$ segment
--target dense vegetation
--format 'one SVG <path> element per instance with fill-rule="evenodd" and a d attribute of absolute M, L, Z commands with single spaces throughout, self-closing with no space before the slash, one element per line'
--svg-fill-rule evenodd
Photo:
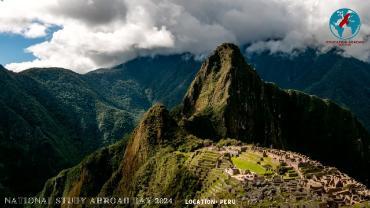
<path fill-rule="evenodd" d="M 256 72 L 245 62 L 236 46 L 229 44 L 223 44 L 205 61 L 186 94 L 182 105 L 171 113 L 162 105 L 155 105 L 149 109 L 135 129 L 126 144 L 122 143 L 95 153 L 74 168 L 66 170 L 48 181 L 40 195 L 44 197 L 109 196 L 170 197 L 179 203 L 171 206 L 183 207 L 183 199 L 198 196 L 209 196 L 210 184 L 221 183 L 237 183 L 229 179 L 218 169 L 210 170 L 210 166 L 218 161 L 212 152 L 201 153 L 195 150 L 210 144 L 212 139 L 220 145 L 236 144 L 240 141 L 302 152 L 307 154 L 318 160 L 335 165 L 366 183 L 369 175 L 369 135 L 350 112 L 329 101 L 324 100 L 295 91 L 280 90 L 277 86 L 262 82 Z M 231 197 L 233 192 L 222 189 L 222 197 Z M 240 155 L 248 160 L 261 160 L 261 157 L 252 159 L 254 155 Z M 221 163 L 223 168 L 231 167 L 230 161 Z M 267 161 L 262 163 L 267 164 L 278 169 L 277 164 Z M 249 164 L 238 163 L 244 168 L 250 169 Z M 98 183 L 89 183 L 98 177 Z M 235 187 L 241 189 L 241 185 Z"/>
<path fill-rule="evenodd" d="M 205 61 L 185 96 L 183 105 L 184 125 L 187 130 L 201 138 L 215 139 L 228 137 L 251 143 L 258 143 L 265 146 L 271 146 L 281 149 L 286 149 L 301 152 L 327 164 L 340 168 L 368 184 L 368 176 L 370 172 L 370 136 L 366 130 L 350 111 L 343 109 L 333 102 L 292 90 L 283 91 L 273 84 L 263 82 L 255 71 L 244 60 L 238 48 L 232 45 L 221 45 L 218 50 Z"/>
<path fill-rule="evenodd" d="M 62 169 L 77 163 L 87 154 L 102 146 L 116 141 L 133 128 L 132 117 L 128 112 L 111 105 L 88 87 L 78 74 L 62 69 L 32 69 L 19 74 L 12 73 L 4 70 L 0 70 L 0 103 L 1 113 L 0 128 L 0 161 L 1 165 L 0 174 L 0 187 L 4 189 L 0 194 L 19 194 L 26 195 L 33 194 L 40 189 L 45 180 Z"/>
<path fill-rule="evenodd" d="M 349 109 L 355 114 L 368 130 L 370 130 L 370 108 L 368 107 L 370 102 L 370 65 L 357 59 L 338 55 L 341 52 L 337 50 L 332 50 L 325 53 L 321 53 L 310 48 L 303 52 L 297 52 L 296 55 L 291 56 L 284 54 L 272 54 L 268 52 L 258 53 L 246 54 L 248 61 L 254 65 L 260 75 L 264 80 L 274 82 L 283 88 L 296 89 L 325 98 L 328 98 Z"/>
<path fill-rule="evenodd" d="M 6 195 L 13 194 L 31 195 L 40 190 L 44 181 L 62 169 L 77 163 L 86 155 L 100 147 L 112 144 L 131 131 L 144 112 L 155 102 L 162 102 L 170 108 L 180 103 L 186 91 L 197 72 L 201 63 L 189 54 L 163 56 L 142 57 L 108 69 L 100 69 L 84 75 L 77 74 L 69 70 L 56 68 L 40 69 L 32 69 L 19 73 L 12 73 L 0 66 L 0 193 Z M 313 49 L 305 52 L 292 57 L 281 54 L 271 54 L 267 52 L 251 54 L 244 54 L 253 65 L 264 80 L 275 82 L 281 87 L 297 89 L 331 99 L 354 112 L 367 129 L 370 129 L 370 85 L 370 65 L 352 58 L 347 58 L 337 55 L 337 51 L 330 51 L 324 54 L 318 54 Z M 320 131 L 329 127 L 346 129 L 345 137 L 352 134 L 352 126 L 358 125 L 350 112 L 341 110 L 334 102 L 322 102 L 319 98 L 304 96 L 295 91 L 289 91 L 289 100 L 286 104 L 275 108 L 289 108 L 296 105 L 305 106 L 295 110 L 301 112 L 289 120 L 298 120 L 302 117 L 308 119 L 296 125 L 305 127 L 305 131 L 297 131 L 283 136 L 291 138 L 302 136 L 303 132 Z M 275 97 L 268 102 L 275 102 L 277 93 L 287 97 L 288 95 L 279 91 L 273 84 L 265 84 L 264 93 Z M 213 128 L 209 120 L 202 120 L 200 115 L 191 123 L 187 123 L 188 127 L 201 125 L 207 128 Z M 200 132 L 193 132 L 204 138 L 217 138 L 219 133 L 196 128 Z M 218 114 L 212 114 L 212 110 L 208 108 L 201 112 L 205 116 L 211 115 L 216 122 Z M 296 145 L 295 139 L 284 142 L 274 141 L 287 147 Z M 348 145 L 362 149 L 367 147 L 360 144 L 342 142 L 341 145 Z M 177 119 L 181 119 L 181 106 L 174 115 Z M 341 138 L 342 134 L 329 132 L 332 138 L 337 137 Z M 329 151 L 323 155 L 331 160 L 333 154 Z M 320 152 L 324 151 L 324 146 L 319 146 L 314 149 Z M 344 116 L 346 120 L 336 120 L 336 115 Z M 317 119 L 321 122 L 322 126 L 314 125 Z M 224 128 L 216 129 L 223 136 Z M 312 140 L 321 140 L 310 133 Z M 269 140 L 258 141 L 266 145 Z M 272 112 L 264 112 L 267 118 Z M 260 120 L 255 123 L 261 125 L 264 121 Z M 331 151 L 340 148 L 334 145 Z M 309 118 L 308 114 L 316 114 Z M 278 129 L 276 125 L 272 129 Z M 217 111 L 225 110 L 221 108 Z M 252 138 L 242 138 L 248 140 Z"/>
<path fill-rule="evenodd" d="M 32 195 L 39 191 L 46 179 L 51 177 L 61 170 L 77 163 L 86 155 L 99 148 L 113 143 L 132 131 L 134 125 L 143 112 L 149 108 L 153 102 L 160 101 L 171 106 L 179 101 L 196 72 L 187 70 L 193 67 L 197 68 L 198 62 L 194 61 L 192 56 L 187 54 L 164 57 L 138 59 L 112 69 L 100 70 L 84 75 L 78 74 L 66 69 L 54 68 L 36 68 L 27 70 L 20 73 L 13 73 L 1 67 L 0 72 L 0 176 L 0 195 Z"/>

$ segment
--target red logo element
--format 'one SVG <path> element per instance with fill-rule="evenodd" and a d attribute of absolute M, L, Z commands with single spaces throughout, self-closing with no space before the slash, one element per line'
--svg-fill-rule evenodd
<path fill-rule="evenodd" d="M 348 24 L 350 15 L 350 13 L 347 13 L 344 17 L 342 21 L 341 21 L 339 25 L 342 29 L 343 27 L 343 26 Z"/>

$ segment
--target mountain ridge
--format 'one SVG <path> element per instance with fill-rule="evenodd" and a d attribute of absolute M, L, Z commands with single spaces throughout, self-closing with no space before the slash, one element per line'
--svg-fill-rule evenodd
<path fill-rule="evenodd" d="M 82 171 L 85 175 L 62 172 L 57 178 L 50 179 L 39 196 L 56 198 L 62 193 L 73 193 L 64 196 L 87 196 L 92 190 L 93 196 L 162 197 L 173 198 L 176 202 L 172 206 L 181 207 L 184 199 L 198 197 L 206 193 L 208 178 L 215 172 L 221 171 L 213 167 L 213 161 L 216 168 L 218 163 L 212 157 L 215 153 L 208 153 L 203 158 L 202 154 L 212 149 L 201 151 L 201 147 L 218 146 L 225 149 L 228 144 L 237 145 L 242 142 L 253 143 L 259 142 L 264 146 L 272 145 L 278 148 L 289 149 L 293 148 L 299 152 L 314 152 L 314 156 L 321 161 L 329 162 L 325 155 L 316 155 L 325 151 L 330 151 L 327 143 L 320 143 L 323 137 L 332 142 L 330 147 L 339 147 L 343 149 L 334 149 L 333 162 L 365 183 L 368 175 L 369 149 L 352 149 L 352 146 L 342 146 L 328 134 L 333 130 L 344 132 L 344 142 L 362 142 L 365 148 L 370 139 L 365 130 L 349 111 L 343 110 L 336 104 L 295 91 L 284 91 L 271 84 L 263 83 L 254 70 L 245 63 L 238 48 L 230 44 L 223 44 L 205 61 L 184 98 L 184 104 L 182 110 L 170 113 L 161 105 L 155 105 L 150 108 L 132 134 L 125 148 L 125 153 L 120 152 L 115 158 L 121 157 L 111 176 L 102 183 L 81 186 L 81 180 L 85 178 L 95 178 L 95 173 Z M 244 73 L 250 76 L 246 83 L 234 82 L 232 73 Z M 343 154 L 350 159 L 352 168 L 358 167 L 352 170 L 340 165 L 338 158 L 342 159 Z M 199 131 L 209 131 L 212 124 L 219 131 L 215 131 L 216 138 L 200 135 Z M 229 119 L 246 119 L 246 128 L 239 122 L 228 124 Z M 247 107 L 235 112 L 230 112 L 229 106 L 239 105 L 244 107 L 246 103 Z M 270 116 L 266 117 L 250 112 L 256 109 L 268 112 Z M 353 124 L 344 128 L 343 123 L 329 123 L 340 119 Z M 242 93 L 250 86 L 247 96 L 255 89 L 250 98 L 245 98 Z M 232 167 L 229 161 L 220 160 L 226 169 Z M 258 116 L 262 121 L 262 131 L 255 121 Z M 89 167 L 83 164 L 74 168 L 84 170 Z M 352 138 L 357 134 L 363 137 L 360 141 Z M 312 141 L 304 139 L 313 136 L 320 137 Z M 197 116 L 202 116 L 202 122 L 192 119 Z M 350 151 L 356 154 L 347 155 L 342 152 Z M 253 136 L 249 138 L 243 136 L 248 132 Z M 64 178 L 62 182 L 56 180 L 60 177 Z M 235 136 L 234 140 L 225 138 Z M 72 190 L 84 190 L 76 193 Z M 282 133 L 289 138 L 281 137 Z M 295 134 L 301 132 L 293 137 L 289 134 Z M 251 147 L 252 151 L 259 148 Z M 261 133 L 265 136 L 259 139 Z M 200 165 L 202 161 L 207 165 Z M 302 167 L 308 165 L 301 163 Z M 270 138 L 271 134 L 276 139 Z M 365 173 L 355 172 L 360 170 Z M 241 131 L 240 135 L 235 131 Z M 94 154 L 89 158 L 95 158 Z M 243 74 L 241 79 L 246 78 Z M 95 164 L 93 159 L 90 163 Z M 234 70 L 245 70 L 239 72 Z M 252 79 L 252 83 L 247 82 Z M 235 62 L 231 60 L 240 60 Z"/>
<path fill-rule="evenodd" d="M 244 55 L 253 65 L 258 71 L 261 77 L 265 80 L 274 82 L 285 89 L 296 89 L 310 94 L 314 94 L 324 98 L 328 98 L 349 109 L 354 113 L 369 131 L 370 127 L 369 123 L 370 113 L 369 108 L 366 107 L 370 101 L 370 68 L 369 64 L 351 57 L 344 57 L 338 54 L 341 52 L 337 50 L 331 50 L 325 53 L 319 52 L 310 48 L 293 56 L 285 55 L 280 53 L 274 54 L 267 52 L 253 53 L 247 52 Z"/>
<path fill-rule="evenodd" d="M 47 137 L 53 136 L 52 141 L 63 141 L 68 138 L 67 144 L 59 144 L 61 150 L 55 150 L 56 153 L 65 152 L 64 148 L 77 146 L 82 147 L 81 138 L 89 138 L 82 150 L 88 147 L 79 157 L 71 157 L 72 153 L 63 153 L 63 161 L 67 158 L 72 158 L 61 168 L 54 169 L 50 174 L 49 162 L 45 161 L 46 167 L 44 172 L 49 172 L 48 176 L 38 176 L 41 180 L 28 193 L 37 191 L 45 179 L 55 174 L 60 170 L 78 162 L 82 156 L 89 153 L 102 145 L 108 145 L 118 140 L 131 131 L 146 109 L 158 101 L 163 102 L 171 108 L 181 100 L 196 74 L 196 69 L 200 67 L 200 62 L 188 54 L 166 56 L 143 57 L 109 69 L 104 69 L 82 75 L 63 68 L 33 69 L 19 73 L 15 73 L 5 70 L 0 70 L 0 77 L 11 80 L 13 90 L 8 89 L 10 93 L 3 92 L 0 102 L 3 107 L 3 112 L 10 112 L 6 117 L 19 118 L 19 125 L 23 126 L 25 118 L 35 124 L 29 132 L 38 132 L 38 126 L 45 126 L 37 114 L 48 115 L 46 121 L 53 120 L 54 125 L 53 129 L 63 129 L 54 132 L 42 130 L 40 134 Z M 363 81 L 368 75 L 361 73 L 367 65 L 353 62 L 346 58 L 329 55 L 319 58 L 313 55 L 303 55 L 302 62 L 299 57 L 296 62 L 287 62 L 279 58 L 274 59 L 266 57 L 262 54 L 259 60 L 252 57 L 250 63 L 258 63 L 256 67 L 262 78 L 270 81 L 283 82 L 276 78 L 286 77 L 284 72 L 291 72 L 283 87 L 301 89 L 312 94 L 318 94 L 323 97 L 335 98 L 337 102 L 348 96 L 347 102 L 339 102 L 341 105 L 345 103 L 351 110 L 356 109 L 356 114 L 363 120 L 366 116 L 366 95 L 367 83 Z M 303 86 L 292 85 L 293 81 L 298 82 L 305 77 L 298 73 L 301 66 L 311 65 L 302 72 L 311 78 L 302 83 L 310 83 L 309 80 L 316 81 L 315 77 L 321 77 L 315 72 L 328 71 L 328 76 L 307 89 Z M 220 139 L 221 135 L 232 135 L 225 130 L 230 131 L 230 121 L 227 128 L 217 128 L 211 135 L 202 135 L 201 132 L 192 132 L 203 138 L 211 137 Z M 27 98 L 32 97 L 31 102 L 45 113 L 38 113 L 31 111 L 26 113 L 23 109 L 28 109 L 28 105 L 19 105 Z M 16 183 L 18 176 L 0 169 L 0 177 L 2 171 L 5 179 L 10 176 L 15 178 L 12 183 L 6 182 L 5 186 L 11 187 L 22 186 L 22 182 Z M 356 72 L 361 75 L 356 83 L 354 92 L 348 90 L 353 86 L 346 83 L 349 79 L 353 81 L 354 67 L 351 63 L 355 65 Z M 23 155 L 24 149 L 35 146 L 28 141 L 22 144 L 14 154 Z M 272 82 L 265 87 L 265 93 L 275 94 L 276 88 Z M 270 125 L 271 129 L 277 129 L 270 133 L 278 136 L 280 127 L 274 124 L 278 121 L 273 121 Z M 315 99 L 306 98 L 301 100 L 291 100 L 288 102 L 316 103 Z M 3 121 L 2 127 L 10 129 L 14 120 L 8 122 Z M 19 99 L 11 104 L 5 104 L 15 95 L 19 95 Z M 196 122 L 185 121 L 186 128 L 192 128 Z M 276 136 L 275 142 L 286 148 L 288 147 Z M 284 76 L 276 75 L 270 71 L 278 66 L 277 71 Z M 289 91 L 295 97 L 302 97 L 298 91 Z M 259 140 L 260 144 L 268 144 L 269 139 Z M 328 64 L 320 66 L 320 63 L 336 63 L 336 68 Z M 332 103 L 328 102 L 334 112 L 338 107 Z M 270 65 L 261 65 L 263 57 L 268 64 L 272 60 Z M 37 169 L 24 165 L 25 169 L 33 171 Z M 341 82 L 335 81 L 338 73 L 344 75 L 337 79 Z M 244 140 L 252 142 L 254 140 L 248 136 Z M 8 88 L 2 84 L 2 90 L 7 92 Z M 8 133 L 3 133 L 4 138 L 10 138 Z M 5 144 L 3 146 L 15 145 L 14 142 Z M 13 156 L 14 160 L 24 160 L 21 158 Z M 293 78 L 295 74 L 299 75 L 300 79 Z M 313 109 L 318 115 L 323 112 Z M 54 135 L 55 132 L 65 132 L 62 134 Z M 5 155 L 1 161 L 8 161 Z M 88 131 L 89 127 L 93 127 L 94 131 Z M 266 112 L 266 115 L 271 116 L 271 112 Z M 347 119 L 352 117 L 348 112 Z M 54 160 L 56 156 L 48 156 Z M 309 125 L 315 125 L 312 120 Z M 28 134 L 23 138 L 30 138 Z M 0 185 L 4 185 L 4 182 L 0 181 Z M 340 82 L 342 87 L 336 85 Z M 96 99 L 100 101 L 96 105 Z M 37 152 L 43 153 L 36 148 Z M 230 111 L 231 115 L 236 113 Z M 307 115 L 302 113 L 301 117 Z M 208 128 L 208 124 L 213 122 L 206 122 Z M 285 63 L 279 66 L 280 62 Z M 17 93 L 18 89 L 22 94 Z M 28 157 L 24 156 L 27 162 Z M 235 127 L 239 125 L 231 124 Z M 98 121 L 95 125 L 94 120 Z M 82 92 L 83 96 L 79 96 Z"/>
<path fill-rule="evenodd" d="M 0 72 L 1 86 L 0 98 L 1 108 L 1 123 L 0 127 L 1 143 L 0 161 L 3 165 L 0 171 L 1 178 L 0 183 L 5 187 L 9 188 L 9 195 L 18 194 L 26 195 L 33 194 L 41 187 L 45 180 L 61 170 L 79 162 L 82 157 L 100 147 L 105 143 L 113 142 L 122 137 L 125 132 L 131 130 L 130 123 L 126 120 L 130 115 L 122 110 L 111 107 L 89 90 L 74 72 L 65 73 L 65 71 L 33 69 L 22 73 L 15 73 L 5 70 Z M 48 80 L 50 75 L 54 76 L 52 81 Z M 21 176 L 25 171 L 29 173 L 25 176 Z M 90 102 L 86 106 L 86 101 Z"/>
<path fill-rule="evenodd" d="M 184 55 L 174 55 L 167 58 L 156 68 L 150 63 L 151 70 L 144 64 L 135 60 L 123 65 L 117 66 L 113 69 L 104 70 L 103 75 L 94 73 L 82 75 L 63 68 L 33 68 L 17 73 L 5 69 L 0 71 L 0 79 L 1 83 L 0 101 L 2 109 L 2 120 L 0 128 L 0 137 L 2 136 L 2 145 L 3 151 L 0 152 L 0 163 L 5 165 L 0 167 L 0 187 L 10 188 L 6 195 L 32 195 L 41 188 L 45 180 L 63 169 L 79 162 L 84 156 L 101 147 L 115 142 L 131 132 L 134 125 L 145 111 L 157 100 L 174 104 L 187 86 L 186 77 L 192 77 L 187 68 L 197 63 L 190 57 L 184 62 Z M 48 154 L 55 154 L 40 158 L 36 155 L 43 153 L 38 149 L 44 147 L 38 143 L 55 144 Z M 151 71 L 150 76 L 144 78 L 135 73 L 135 69 L 143 71 Z M 20 135 L 22 131 L 26 132 L 22 139 L 12 140 L 11 134 Z M 24 172 L 29 171 L 29 177 L 22 180 L 18 173 Z M 34 136 L 32 132 L 38 132 L 40 128 L 43 136 L 31 140 Z M 159 88 L 155 84 L 168 82 L 172 82 Z M 14 155 L 15 160 L 8 160 L 6 154 Z M 154 80 L 151 84 L 144 84 L 149 77 Z M 40 173 L 31 165 L 40 165 Z M 31 123 L 29 132 L 25 127 L 27 122 Z M 151 58 L 145 62 L 158 62 Z M 17 160 L 21 161 L 21 166 L 15 165 Z M 184 66 L 175 71 L 176 65 Z M 37 160 L 25 155 L 34 155 Z M 43 116 L 49 119 L 37 119 Z M 54 124 L 52 129 L 48 123 Z M 38 180 L 32 180 L 28 178 L 38 178 Z M 160 76 L 167 74 L 166 78 Z M 158 68 L 161 73 L 156 73 Z M 58 161 L 55 157 L 61 157 Z"/>

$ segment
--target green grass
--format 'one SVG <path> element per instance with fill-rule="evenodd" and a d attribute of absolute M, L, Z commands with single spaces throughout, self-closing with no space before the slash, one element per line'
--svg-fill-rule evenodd
<path fill-rule="evenodd" d="M 266 171 L 266 169 L 262 166 L 267 165 L 271 165 L 272 169 L 276 169 L 279 164 L 279 163 L 268 157 L 263 158 L 263 161 L 261 161 L 262 155 L 258 153 L 248 151 L 248 152 L 242 154 L 238 157 L 233 157 L 232 160 L 233 163 L 237 168 L 245 170 L 249 170 L 259 175 L 262 175 L 272 171 Z M 261 164 L 257 164 L 258 160 Z"/>
<path fill-rule="evenodd" d="M 249 170 L 256 173 L 257 174 L 262 175 L 267 172 L 266 171 L 262 166 L 257 164 L 256 162 L 243 159 L 239 157 L 238 158 L 234 157 L 232 159 L 233 164 L 237 167 L 237 168 L 245 170 Z"/>
<path fill-rule="evenodd" d="M 266 157 L 262 163 L 263 165 L 267 165 L 267 164 L 272 166 L 273 169 L 276 169 L 278 167 L 279 163 L 280 162 L 276 161 L 269 157 Z"/>

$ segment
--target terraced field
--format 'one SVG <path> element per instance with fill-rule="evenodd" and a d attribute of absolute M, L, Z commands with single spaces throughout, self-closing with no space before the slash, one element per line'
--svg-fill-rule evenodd
<path fill-rule="evenodd" d="M 332 207 L 333 203 L 338 203 L 339 198 L 329 194 L 323 189 L 319 190 L 311 190 L 308 178 L 327 177 L 334 175 L 338 175 L 338 171 L 332 168 L 325 167 L 318 163 L 297 154 L 278 150 L 267 149 L 250 146 L 228 146 L 220 147 L 214 146 L 199 149 L 193 152 L 182 153 L 181 151 L 177 154 L 185 154 L 187 166 L 197 177 L 200 186 L 194 197 L 197 199 L 234 199 L 236 204 L 222 205 L 222 207 L 322 207 L 328 206 Z M 362 201 L 355 206 L 366 207 L 369 200 L 366 195 L 361 195 Z M 213 208 L 212 204 L 203 204 L 194 206 L 196 207 Z M 360 185 L 353 184 L 360 190 L 362 190 Z M 252 174 L 243 170 L 249 170 Z M 359 191 L 356 196 L 360 197 Z M 350 193 L 358 189 L 353 189 Z M 247 176 L 253 176 L 249 179 Z"/>
<path fill-rule="evenodd" d="M 203 151 L 199 151 L 195 152 L 191 161 L 190 164 L 191 169 L 195 172 L 195 174 L 199 176 L 200 180 L 202 180 L 206 177 L 210 170 L 211 170 L 216 167 L 216 164 L 220 155 L 219 153 L 205 150 L 201 150 Z"/>

